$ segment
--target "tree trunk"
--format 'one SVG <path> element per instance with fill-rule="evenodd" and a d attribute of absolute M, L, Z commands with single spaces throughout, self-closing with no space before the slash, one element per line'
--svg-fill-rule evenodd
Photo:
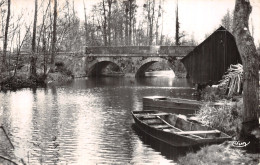
<path fill-rule="evenodd" d="M 130 0 L 129 3 L 129 31 L 128 44 L 131 45 L 132 45 L 132 25 L 133 13 L 132 9 L 133 11 L 132 6 L 133 1 Z"/>
<path fill-rule="evenodd" d="M 10 19 L 10 10 L 11 0 L 8 0 L 8 8 L 6 21 L 5 32 L 3 47 L 3 51 L 2 64 L 2 70 L 5 70 L 6 66 L 6 57 L 7 51 L 8 35 L 8 31 Z"/>
<path fill-rule="evenodd" d="M 118 28 L 119 27 L 115 26 L 114 35 L 114 40 L 115 46 L 118 46 Z"/>
<path fill-rule="evenodd" d="M 83 1 L 84 9 L 85 23 L 84 21 L 85 33 L 85 47 L 87 45 L 88 41 L 89 34 L 88 31 L 88 26 L 87 28 L 88 24 L 87 26 L 87 20 L 86 9 L 84 0 Z"/>
<path fill-rule="evenodd" d="M 133 21 L 133 26 L 132 24 L 133 28 L 133 36 L 132 39 L 133 37 L 132 44 L 135 45 L 136 45 L 136 18 L 134 18 Z"/>
<path fill-rule="evenodd" d="M 126 45 L 130 44 L 128 43 L 129 39 L 129 28 L 128 30 L 129 24 L 129 19 L 128 15 L 129 11 L 128 4 L 128 0 L 126 4 L 125 2 L 126 9 L 125 7 L 125 45 Z"/>
<path fill-rule="evenodd" d="M 21 43 L 20 45 L 20 40 L 21 32 L 19 28 L 18 35 L 18 41 L 17 50 L 17 54 L 16 58 L 14 71 L 13 76 L 14 78 L 16 76 L 19 59 L 20 53 L 20 47 Z"/>
<path fill-rule="evenodd" d="M 177 2 L 176 15 L 176 28 L 175 41 L 175 45 L 178 45 L 176 46 L 180 45 L 180 41 L 178 40 L 180 40 L 179 33 L 179 22 L 178 18 L 179 20 L 178 15 L 178 0 Z"/>
<path fill-rule="evenodd" d="M 54 66 L 55 55 L 56 51 L 56 43 L 57 37 L 56 33 L 57 23 L 57 0 L 54 0 L 54 12 L 53 25 L 52 40 L 52 49 L 51 56 L 51 60 L 52 70 Z"/>
<path fill-rule="evenodd" d="M 124 39 L 123 35 L 123 31 L 124 27 L 123 29 L 123 23 L 121 23 L 118 28 L 119 28 L 119 36 L 122 36 L 120 37 L 119 38 L 119 42 L 120 44 L 118 45 L 124 45 L 124 42 L 123 37 Z"/>
<path fill-rule="evenodd" d="M 108 0 L 107 3 L 108 1 L 108 45 L 111 46 L 111 12 L 112 0 Z"/>
<path fill-rule="evenodd" d="M 160 45 L 164 44 L 163 43 L 163 28 L 164 18 L 163 20 L 164 16 L 163 18 L 164 14 L 164 11 L 162 11 L 162 18 L 161 22 L 162 20 L 161 24 L 162 24 L 160 38 Z M 164 5 L 164 0 L 163 1 L 162 5 Z"/>
<path fill-rule="evenodd" d="M 35 11 L 34 20 L 33 29 L 32 44 L 32 55 L 30 61 L 30 76 L 32 77 L 36 77 L 36 34 L 37 18 L 37 9 L 38 11 L 37 7 L 38 6 L 37 4 L 37 0 L 35 0 Z"/>
<path fill-rule="evenodd" d="M 103 6 L 103 10 L 104 20 L 103 27 L 103 31 L 104 45 L 107 46 L 107 22 L 106 11 L 105 4 L 105 0 L 102 1 Z"/>
<path fill-rule="evenodd" d="M 151 8 L 148 10 L 152 10 L 152 15 L 150 15 L 149 22 L 150 22 L 149 25 L 149 45 L 152 45 L 153 41 L 153 30 L 154 20 L 155 6 L 155 0 L 153 0 L 152 4 L 150 1 Z"/>
<path fill-rule="evenodd" d="M 242 129 L 239 137 L 247 137 L 250 133 L 253 128 L 258 125 L 259 110 L 258 111 L 259 103 L 259 77 L 258 72 L 259 68 L 258 63 L 259 65 L 259 60 L 255 45 L 252 37 L 249 31 L 248 22 L 249 16 L 252 10 L 249 0 L 236 0 L 234 15 L 234 31 L 233 33 L 235 37 L 237 46 L 242 60 L 244 72 L 243 75 L 243 120 Z"/>
<path fill-rule="evenodd" d="M 94 18 L 94 13 L 92 16 L 92 21 L 91 34 L 91 45 L 92 47 L 95 43 L 95 31 L 94 28 L 95 30 L 94 26 L 95 28 L 94 21 L 95 21 Z"/>
<path fill-rule="evenodd" d="M 46 28 L 44 24 L 43 29 L 44 27 L 43 31 L 44 30 L 42 38 L 43 45 L 42 52 L 43 50 L 43 54 L 44 58 L 43 56 L 44 60 L 43 58 L 44 68 L 44 75 L 46 75 L 47 71 L 47 63 L 48 65 L 47 61 L 47 57 L 46 44 L 46 35 L 45 37 L 46 33 Z"/>
<path fill-rule="evenodd" d="M 157 13 L 156 26 L 156 42 L 155 40 L 156 44 L 157 45 L 158 45 L 159 39 L 159 18 L 161 15 L 160 11 L 161 13 L 160 9 L 161 11 L 161 0 L 159 1 L 159 5 Z"/>

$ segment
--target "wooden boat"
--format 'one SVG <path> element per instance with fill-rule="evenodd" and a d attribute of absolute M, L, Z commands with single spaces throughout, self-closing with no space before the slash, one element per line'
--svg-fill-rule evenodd
<path fill-rule="evenodd" d="M 195 112 L 199 110 L 203 103 L 202 101 L 193 100 L 189 99 L 176 98 L 161 96 L 146 96 L 148 97 L 143 97 L 143 105 L 144 109 L 149 109 L 149 110 L 153 109 L 157 110 L 159 109 L 162 111 L 172 113 L 181 114 L 189 116 L 194 115 Z M 218 106 L 224 105 L 224 102 L 214 102 L 209 104 L 217 107 Z"/>
<path fill-rule="evenodd" d="M 158 111 L 150 110 L 143 111 L 132 111 L 132 115 L 138 128 L 143 132 L 154 138 L 166 143 L 172 146 L 177 147 L 182 147 L 202 145 L 208 144 L 221 143 L 227 140 L 231 140 L 231 137 L 224 133 L 220 131 L 196 122 L 189 121 L 182 118 L 175 114 L 167 113 L 163 113 Z"/>
<path fill-rule="evenodd" d="M 150 96 L 146 97 L 143 97 L 143 105 L 144 109 L 159 109 L 163 111 L 172 113 L 188 115 L 194 114 L 195 112 L 199 110 L 202 105 L 202 103 L 201 101 L 191 100 L 187 99 L 175 98 L 160 96 Z"/>

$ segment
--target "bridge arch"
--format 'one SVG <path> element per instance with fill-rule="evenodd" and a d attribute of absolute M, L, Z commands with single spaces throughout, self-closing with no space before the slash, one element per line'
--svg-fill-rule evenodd
<path fill-rule="evenodd" d="M 166 59 L 159 57 L 150 57 L 140 62 L 139 67 L 138 65 L 137 70 L 135 74 L 135 77 L 144 77 L 145 75 L 145 71 L 153 64 L 157 62 L 161 62 L 168 63 L 170 68 L 172 69 L 175 74 L 176 69 L 175 69 L 174 65 L 173 65 Z"/>
<path fill-rule="evenodd" d="M 94 60 L 90 63 L 92 64 L 88 66 L 87 71 L 87 76 L 92 77 L 98 76 L 102 75 L 103 70 L 110 64 L 116 65 L 119 69 L 121 73 L 122 71 L 122 70 L 120 66 L 117 61 L 110 58 L 98 58 Z"/>

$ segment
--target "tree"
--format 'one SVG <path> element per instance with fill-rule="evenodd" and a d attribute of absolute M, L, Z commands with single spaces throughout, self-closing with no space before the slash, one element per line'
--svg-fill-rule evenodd
<path fill-rule="evenodd" d="M 152 45 L 153 41 L 153 29 L 154 21 L 155 7 L 155 0 L 153 0 L 152 4 L 150 1 L 149 4 L 150 12 L 152 12 L 150 16 L 150 13 L 148 16 L 150 30 L 149 28 L 149 45 Z"/>
<path fill-rule="evenodd" d="M 112 0 L 107 0 L 108 6 L 108 45 L 111 46 L 111 14 Z"/>
<path fill-rule="evenodd" d="M 107 46 L 107 20 L 106 11 L 105 4 L 105 0 L 102 1 L 103 13 L 104 18 L 103 27 L 103 31 L 104 45 Z"/>
<path fill-rule="evenodd" d="M 176 14 L 176 27 L 175 31 L 176 29 L 175 37 L 175 41 L 176 45 L 180 45 L 180 43 L 179 38 L 180 40 L 179 35 L 179 27 L 180 29 L 179 25 L 178 12 L 178 2 L 177 0 Z"/>
<path fill-rule="evenodd" d="M 57 0 L 54 0 L 54 6 L 53 17 L 54 15 L 53 20 L 53 26 L 52 39 L 52 43 L 51 50 L 52 48 L 51 55 L 51 63 L 52 67 L 54 67 L 54 63 L 56 50 L 56 43 L 57 37 L 56 39 L 57 35 L 56 31 L 57 27 Z"/>
<path fill-rule="evenodd" d="M 159 4 L 157 13 L 156 24 L 156 34 L 155 32 L 156 36 L 156 41 L 155 39 L 156 46 L 158 44 L 159 40 L 159 19 L 161 16 L 161 0 L 159 2 Z"/>
<path fill-rule="evenodd" d="M 129 40 L 129 28 L 128 30 L 129 26 L 129 2 L 127 1 L 123 1 L 123 2 L 125 6 L 125 23 L 124 21 L 125 25 L 125 45 L 128 45 L 129 43 L 128 44 Z"/>
<path fill-rule="evenodd" d="M 180 44 L 181 46 L 180 39 L 183 38 L 185 35 L 183 31 L 181 34 L 179 32 L 180 26 L 178 12 L 178 0 L 177 0 L 176 15 L 176 26 L 175 41 L 175 45 L 179 46 Z"/>
<path fill-rule="evenodd" d="M 237 46 L 242 60 L 244 72 L 243 75 L 243 119 L 242 128 L 240 133 L 240 137 L 243 138 L 247 137 L 251 132 L 253 128 L 258 126 L 258 119 L 260 114 L 258 109 L 259 105 L 259 76 L 258 72 L 259 68 L 259 59 L 253 39 L 254 38 L 250 35 L 248 23 L 249 17 L 252 10 L 252 6 L 250 4 L 249 0 L 236 0 L 235 8 L 234 13 L 234 23 L 233 21 L 234 29 L 233 34 L 234 34 Z"/>
<path fill-rule="evenodd" d="M 192 32 L 191 36 L 188 38 L 186 37 L 182 40 L 181 45 L 194 46 L 198 45 L 197 41 L 196 41 L 194 36 L 194 32 Z"/>
<path fill-rule="evenodd" d="M 4 37 L 3 50 L 2 66 L 2 70 L 5 70 L 6 62 L 7 47 L 8 39 L 8 31 L 10 19 L 10 11 L 11 13 L 10 8 L 11 4 L 11 0 L 8 0 L 8 8 L 6 20 L 5 33 Z"/>
<path fill-rule="evenodd" d="M 233 31 L 233 16 L 228 9 L 227 12 L 224 16 L 221 21 L 221 25 L 225 28 L 230 32 L 232 33 Z"/>
<path fill-rule="evenodd" d="M 128 40 L 129 39 L 128 43 L 130 44 L 128 45 L 132 45 L 133 33 L 134 29 L 133 31 L 133 27 L 135 26 L 134 18 L 135 18 L 136 9 L 137 7 L 135 3 L 137 2 L 134 0 L 129 0 L 129 36 Z"/>
<path fill-rule="evenodd" d="M 145 4 L 144 3 L 143 7 L 147 13 L 146 12 L 146 17 L 148 21 L 147 22 L 147 30 L 148 44 L 151 45 L 152 45 L 153 41 L 153 33 L 155 14 L 155 0 L 147 0 Z"/>
<path fill-rule="evenodd" d="M 37 0 L 35 0 L 35 9 L 34 20 L 33 29 L 32 44 L 32 55 L 30 63 L 31 63 L 30 70 L 30 74 L 32 77 L 36 77 L 36 34 L 37 18 L 38 5 L 37 2 L 38 4 Z"/>
<path fill-rule="evenodd" d="M 21 50 L 22 47 L 26 38 L 29 33 L 30 29 L 30 25 L 28 28 L 27 26 L 26 32 L 22 40 L 21 39 L 21 27 L 19 26 L 18 36 L 17 40 L 18 39 L 17 43 L 16 58 L 14 70 L 13 77 L 15 77 L 17 72 L 18 64 L 20 56 Z"/>
<path fill-rule="evenodd" d="M 164 19 L 163 20 L 164 16 L 163 18 L 164 14 L 163 16 L 164 12 L 162 8 L 162 12 L 161 17 L 162 17 L 161 22 L 162 20 L 161 27 L 162 25 L 161 29 L 161 33 L 160 36 L 161 34 L 160 41 L 160 45 L 162 45 L 163 41 L 163 34 L 162 36 L 163 30 L 163 25 L 164 21 L 163 23 Z M 164 4 L 164 0 L 163 0 L 162 7 Z"/>
<path fill-rule="evenodd" d="M 86 12 L 85 1 L 83 0 L 84 11 L 84 15 L 85 21 L 84 19 L 85 23 L 84 21 L 85 35 L 85 44 L 89 43 L 88 42 L 88 38 L 89 34 L 88 36 L 88 30 L 87 17 Z"/>

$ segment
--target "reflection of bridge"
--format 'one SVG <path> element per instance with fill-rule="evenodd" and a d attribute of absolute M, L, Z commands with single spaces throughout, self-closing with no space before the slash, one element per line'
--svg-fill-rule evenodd
<path fill-rule="evenodd" d="M 171 68 L 177 76 L 181 77 L 186 76 L 186 72 L 184 67 L 180 60 L 195 48 L 192 46 L 126 46 L 124 47 L 86 47 L 85 69 L 87 76 L 96 76 L 101 75 L 103 71 L 109 64 L 113 64 L 117 65 L 120 71 L 126 75 L 137 76 L 135 77 L 140 77 L 144 76 L 144 72 L 155 62 L 161 62 L 168 63 Z"/>

